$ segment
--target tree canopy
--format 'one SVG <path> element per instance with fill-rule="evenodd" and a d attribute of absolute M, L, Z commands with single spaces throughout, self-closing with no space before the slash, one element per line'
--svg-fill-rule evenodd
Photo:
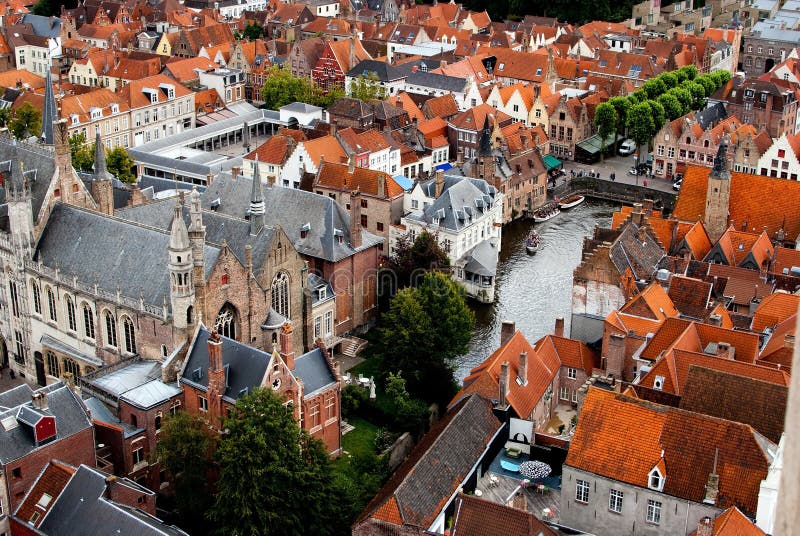
<path fill-rule="evenodd" d="M 276 110 L 283 106 L 296 102 L 302 102 L 318 106 L 327 107 L 334 101 L 344 95 L 343 91 L 337 88 L 326 91 L 314 86 L 312 82 L 304 78 L 293 77 L 289 70 L 278 66 L 273 66 L 269 70 L 262 88 L 262 97 L 265 108 Z"/>
<path fill-rule="evenodd" d="M 94 143 L 90 144 L 87 143 L 86 136 L 82 133 L 77 133 L 70 136 L 69 141 L 72 165 L 77 170 L 87 172 L 92 172 L 94 161 Z"/>
<path fill-rule="evenodd" d="M 9 129 L 17 139 L 22 139 L 28 136 L 41 136 L 42 130 L 42 116 L 40 111 L 28 102 L 25 102 L 23 105 L 16 109 L 9 123 Z"/>
<path fill-rule="evenodd" d="M 254 40 L 259 38 L 264 35 L 264 28 L 259 25 L 255 23 L 248 23 L 245 27 L 242 33 L 242 37 L 250 40 Z"/>
<path fill-rule="evenodd" d="M 106 156 L 106 164 L 108 171 L 114 175 L 119 180 L 126 183 L 132 183 L 136 182 L 136 177 L 132 170 L 136 163 L 124 147 L 118 146 L 107 151 Z"/>
<path fill-rule="evenodd" d="M 395 277 L 397 288 L 404 288 L 408 286 L 415 286 L 428 271 L 445 269 L 450 266 L 448 254 L 441 248 L 435 234 L 424 229 L 413 241 L 407 236 L 400 237 L 397 241 L 394 254 L 389 258 L 386 267 Z"/>
<path fill-rule="evenodd" d="M 329 535 L 348 534 L 349 528 L 342 521 L 349 513 L 345 504 L 348 499 L 345 491 L 337 488 L 339 481 L 334 477 L 329 458 L 321 443 L 299 428 L 295 419 L 292 406 L 284 405 L 284 400 L 270 389 L 258 389 L 239 398 L 224 421 L 224 433 L 218 445 L 215 456 L 219 469 L 216 500 L 209 513 L 218 534 L 235 536 L 315 534 L 324 536 Z"/>
<path fill-rule="evenodd" d="M 615 107 L 608 102 L 605 102 L 598 105 L 595 111 L 594 123 L 598 130 L 601 140 L 601 157 L 603 157 L 605 150 L 605 143 L 608 138 L 613 135 L 616 143 L 617 126 L 619 118 Z"/>
<path fill-rule="evenodd" d="M 361 75 L 351 80 L 348 90 L 351 97 L 359 99 L 363 101 L 367 101 L 375 99 L 384 99 L 386 96 L 386 89 L 380 86 L 379 79 L 375 73 L 369 73 L 367 76 Z"/>
<path fill-rule="evenodd" d="M 656 132 L 655 124 L 651 109 L 647 102 L 643 102 L 632 106 L 628 114 L 627 121 L 627 125 L 628 134 L 639 147 L 646 145 Z"/>

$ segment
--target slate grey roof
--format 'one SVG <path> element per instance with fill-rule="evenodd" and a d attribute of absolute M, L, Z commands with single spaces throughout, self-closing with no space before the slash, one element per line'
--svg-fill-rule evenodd
<path fill-rule="evenodd" d="M 121 399 L 133 405 L 142 409 L 148 409 L 168 401 L 172 398 L 179 395 L 182 391 L 177 384 L 168 384 L 163 382 L 159 379 L 155 379 L 148 382 L 128 391 L 121 396 Z"/>
<path fill-rule="evenodd" d="M 318 112 L 322 110 L 322 108 L 309 104 L 301 102 L 294 102 L 281 107 L 280 110 L 284 110 L 289 112 L 300 113 L 311 113 Z"/>
<path fill-rule="evenodd" d="M 624 273 L 626 268 L 630 267 L 635 279 L 649 281 L 658 269 L 666 254 L 657 241 L 652 238 L 649 233 L 645 233 L 643 242 L 639 237 L 637 224 L 629 222 L 623 229 L 618 237 L 611 246 L 610 253 L 611 260 L 620 273 Z"/>
<path fill-rule="evenodd" d="M 34 443 L 32 435 L 25 425 L 19 425 L 7 430 L 6 426 L 0 425 L 0 463 L 6 464 L 25 456 L 34 451 L 82 431 L 92 426 L 89 418 L 85 409 L 74 393 L 61 381 L 35 391 L 45 394 L 47 398 L 47 409 L 41 411 L 42 414 L 55 417 L 57 434 L 54 440 L 38 447 Z M 17 422 L 18 415 L 25 407 L 32 408 L 30 399 L 24 403 L 0 412 L 0 420 L 5 421 L 8 417 L 12 423 Z"/>
<path fill-rule="evenodd" d="M 51 268 L 57 267 L 63 276 L 74 277 L 88 285 L 96 284 L 104 292 L 116 295 L 118 288 L 123 295 L 135 300 L 143 299 L 145 304 L 158 307 L 169 301 L 168 264 L 167 246 L 170 238 L 167 233 L 59 203 L 54 206 L 33 258 Z M 220 252 L 219 248 L 207 245 L 205 249 L 206 265 L 206 276 L 210 274 Z"/>
<path fill-rule="evenodd" d="M 33 391 L 27 382 L 8 390 L 0 394 L 0 412 L 20 405 L 30 401 Z"/>
<path fill-rule="evenodd" d="M 405 525 L 426 529 L 431 526 L 441 510 L 447 507 L 448 502 L 484 455 L 489 444 L 501 428 L 501 423 L 493 414 L 488 401 L 477 395 L 470 395 L 451 409 L 420 441 L 403 464 L 398 468 L 369 504 L 356 522 L 356 526 L 369 521 L 369 517 L 393 497 L 396 501 Z"/>
<path fill-rule="evenodd" d="M 60 37 L 62 20 L 57 17 L 50 17 L 37 15 L 26 13 L 21 20 L 21 24 L 30 24 L 33 30 L 34 35 L 38 36 L 55 38 Z"/>
<path fill-rule="evenodd" d="M 418 59 L 411 61 L 404 62 L 393 67 L 399 72 L 406 77 L 412 73 L 420 70 L 427 71 L 431 71 L 437 69 L 441 66 L 441 60 L 437 60 L 426 58 L 424 59 Z"/>
<path fill-rule="evenodd" d="M 11 161 L 21 161 L 24 165 L 25 175 L 31 190 L 33 218 L 38 221 L 38 216 L 48 190 L 52 178 L 55 172 L 54 154 L 52 148 L 20 142 L 15 142 L 7 135 L 0 135 L 0 162 Z M 0 219 L 0 227 L 8 232 L 7 207 L 4 207 Z M 0 204 L 7 204 L 5 185 L 0 187 Z M 4 167 L 0 167 L 4 171 L 8 170 Z"/>
<path fill-rule="evenodd" d="M 480 242 L 470 251 L 465 255 L 467 262 L 464 268 L 468 272 L 483 276 L 495 276 L 496 274 L 499 257 L 499 250 L 496 237 L 493 237 L 488 240 L 484 240 Z"/>
<path fill-rule="evenodd" d="M 58 351 L 59 352 L 89 363 L 94 366 L 99 367 L 104 364 L 102 360 L 94 355 L 89 355 L 75 348 L 63 341 L 46 334 L 43 334 L 39 341 L 42 345 Z"/>
<path fill-rule="evenodd" d="M 168 384 L 161 381 L 161 363 L 154 361 L 139 361 L 94 378 L 83 380 L 89 384 L 98 388 L 117 399 L 123 400 L 142 409 L 146 409 L 165 402 L 182 392 L 177 384 Z"/>
<path fill-rule="evenodd" d="M 136 435 L 145 431 L 145 428 L 135 427 L 127 422 L 122 421 L 101 401 L 95 397 L 91 397 L 83 400 L 84 404 L 89 410 L 92 419 L 98 421 L 116 426 L 121 428 L 126 439 Z"/>
<path fill-rule="evenodd" d="M 309 396 L 324 388 L 336 383 L 336 379 L 333 374 L 322 352 L 318 347 L 295 359 L 295 364 L 294 375 L 303 381 L 304 389 L 304 396 Z"/>
<path fill-rule="evenodd" d="M 705 130 L 718 123 L 729 116 L 723 103 L 718 102 L 697 113 L 696 118 L 701 127 Z"/>
<path fill-rule="evenodd" d="M 436 218 L 440 228 L 456 231 L 465 228 L 493 206 L 498 191 L 484 180 L 458 176 L 444 176 L 444 189 L 440 197 L 436 199 L 423 211 L 422 215 L 408 215 L 409 219 L 432 223 Z M 428 197 L 435 197 L 435 178 L 419 184 Z"/>
<path fill-rule="evenodd" d="M 417 71 L 408 75 L 406 79 L 406 84 L 436 89 L 451 92 L 464 92 L 467 84 L 467 80 L 463 78 L 454 77 L 436 73 Z"/>
<path fill-rule="evenodd" d="M 314 273 L 309 273 L 307 281 L 307 286 L 310 292 L 312 292 L 312 304 L 316 305 L 335 298 L 335 293 L 330 283 Z M 318 290 L 321 286 L 325 288 L 325 298 L 321 299 Z"/>
<path fill-rule="evenodd" d="M 78 528 L 82 536 L 105 536 L 111 534 L 147 536 L 151 535 L 186 536 L 185 532 L 176 527 L 167 525 L 158 519 L 139 510 L 115 503 L 106 498 L 106 474 L 81 464 L 53 504 L 38 529 L 49 536 L 73 536 Z M 124 479 L 124 485 L 147 491 L 128 479 Z"/>
<path fill-rule="evenodd" d="M 385 62 L 376 60 L 369 59 L 363 60 L 347 72 L 346 76 L 355 78 L 359 76 L 367 77 L 374 74 L 379 82 L 388 82 L 404 78 L 407 74 L 392 66 Z"/>
<path fill-rule="evenodd" d="M 222 397 L 232 403 L 246 392 L 250 392 L 261 385 L 272 355 L 234 340 L 221 336 L 222 346 L 222 359 L 223 365 L 228 367 L 227 378 L 227 388 Z M 208 353 L 208 338 L 210 331 L 201 326 L 196 335 L 185 364 L 179 382 L 197 387 L 207 391 L 209 358 Z"/>
<path fill-rule="evenodd" d="M 44 108 L 42 116 L 42 137 L 45 144 L 50 145 L 55 145 L 54 122 L 59 119 L 54 95 L 50 70 L 46 72 L 45 89 Z"/>

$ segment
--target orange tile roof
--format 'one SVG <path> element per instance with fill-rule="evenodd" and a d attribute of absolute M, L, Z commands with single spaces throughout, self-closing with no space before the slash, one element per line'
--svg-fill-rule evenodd
<path fill-rule="evenodd" d="M 715 471 L 719 476 L 719 494 L 715 506 L 723 508 L 736 504 L 752 515 L 756 511 L 760 482 L 766 475 L 772 460 L 764 447 L 769 442 L 747 425 L 701 415 L 591 388 L 585 400 L 565 464 L 574 468 L 643 488 L 648 488 L 648 475 L 653 468 L 660 466 L 665 477 L 663 493 L 698 503 L 703 502 L 708 475 Z"/>
<path fill-rule="evenodd" d="M 257 156 L 259 162 L 283 165 L 289 157 L 297 144 L 294 139 L 288 136 L 278 134 L 273 136 L 244 157 L 245 160 L 255 160 Z"/>
<path fill-rule="evenodd" d="M 712 536 L 766 536 L 766 534 L 737 508 L 733 505 L 713 520 Z M 690 536 L 698 536 L 697 530 Z"/>
<path fill-rule="evenodd" d="M 488 116 L 490 127 L 495 119 L 501 123 L 508 121 L 512 118 L 500 110 L 497 110 L 488 104 L 484 103 L 463 112 L 453 118 L 450 122 L 455 128 L 478 131 L 483 128 L 485 120 Z"/>
<path fill-rule="evenodd" d="M 800 181 L 795 181 L 735 172 L 731 172 L 729 217 L 737 226 L 746 221 L 750 229 L 754 228 L 761 232 L 765 226 L 768 237 L 774 237 L 777 231 L 784 225 L 787 236 L 796 237 L 800 232 L 800 211 L 796 211 L 796 200 L 800 198 Z M 673 216 L 684 221 L 694 221 L 704 218 L 708 177 L 711 169 L 688 165 Z"/>
<path fill-rule="evenodd" d="M 777 366 L 780 371 L 790 372 L 792 363 L 793 354 L 793 350 L 795 343 L 795 335 L 797 323 L 797 314 L 794 314 L 785 320 L 779 323 L 774 329 L 761 352 L 757 364 L 774 367 Z"/>
<path fill-rule="evenodd" d="M 0 87 L 13 88 L 17 87 L 17 84 L 21 84 L 24 87 L 29 87 L 32 89 L 37 89 L 45 87 L 45 79 L 36 75 L 29 71 L 25 70 L 15 69 L 16 70 L 11 70 L 0 72 Z"/>
<path fill-rule="evenodd" d="M 341 163 L 347 161 L 347 156 L 339 141 L 333 136 L 329 135 L 314 139 L 302 142 L 303 147 L 311 159 L 312 165 L 317 166 L 322 158 L 327 162 Z"/>
<path fill-rule="evenodd" d="M 555 352 L 555 357 L 560 363 L 563 366 L 584 370 L 590 376 L 597 360 L 597 353 L 591 349 L 585 344 L 579 341 L 554 335 L 547 335 L 538 341 L 534 345 L 538 353 Z"/>
<path fill-rule="evenodd" d="M 775 255 L 771 269 L 771 273 L 778 274 L 782 274 L 786 269 L 790 275 L 792 267 L 800 267 L 800 250 L 790 249 L 791 248 L 778 247 L 775 251 Z"/>
<path fill-rule="evenodd" d="M 678 338 L 685 332 L 690 325 L 691 321 L 678 318 L 667 318 L 654 334 L 654 335 L 641 352 L 641 358 L 654 361 L 673 345 Z"/>
<path fill-rule="evenodd" d="M 677 317 L 679 312 L 675 307 L 664 288 L 658 282 L 653 282 L 632 299 L 627 302 L 620 310 L 622 314 L 638 316 L 652 320 L 660 321 L 670 317 Z"/>
<path fill-rule="evenodd" d="M 350 54 L 350 44 L 354 43 L 354 57 L 356 64 L 363 60 L 372 59 L 369 53 L 363 48 L 360 39 L 351 37 L 350 38 L 328 43 L 333 54 L 343 73 L 345 73 L 355 66 L 350 64 L 351 57 Z"/>
<path fill-rule="evenodd" d="M 415 119 L 419 122 L 426 120 L 425 116 L 416 104 L 406 92 L 401 92 L 389 100 L 393 105 L 403 110 L 408 113 L 411 120 Z"/>
<path fill-rule="evenodd" d="M 800 296 L 781 292 L 776 292 L 762 299 L 754 314 L 751 329 L 757 332 L 763 332 L 765 328 L 773 328 L 778 324 L 796 314 L 800 305 Z"/>
<path fill-rule="evenodd" d="M 146 88 L 154 89 L 158 90 L 161 83 L 173 85 L 174 89 L 175 98 L 180 98 L 192 94 L 192 91 L 177 83 L 171 78 L 163 74 L 159 74 L 154 76 L 132 81 L 116 93 L 133 109 L 152 105 L 149 97 L 142 90 Z M 159 102 L 166 102 L 166 96 L 159 97 Z"/>
<path fill-rule="evenodd" d="M 685 239 L 694 259 L 699 260 L 705 258 L 712 246 L 708 235 L 702 222 L 698 221 L 693 224 L 685 234 L 683 238 Z"/>
<path fill-rule="evenodd" d="M 449 117 L 459 113 L 458 105 L 452 93 L 448 93 L 448 94 L 432 98 L 426 101 L 423 105 L 423 110 L 425 111 L 425 115 L 430 119 Z"/>
<path fill-rule="evenodd" d="M 325 162 L 316 177 L 315 185 L 346 191 L 358 190 L 363 194 L 384 199 L 391 199 L 402 196 L 405 191 L 388 173 L 355 166 L 350 170 L 348 164 Z"/>
<path fill-rule="evenodd" d="M 116 94 L 108 89 L 103 88 L 81 94 L 69 95 L 61 99 L 61 117 L 67 119 L 73 116 L 77 116 L 80 122 L 85 122 L 89 120 L 91 116 L 91 110 L 98 107 L 104 117 L 113 115 L 110 108 L 111 104 L 118 104 L 120 113 L 128 111 L 128 104 L 124 101 Z"/>
<path fill-rule="evenodd" d="M 183 83 L 192 80 L 196 80 L 199 76 L 195 70 L 198 69 L 205 71 L 217 68 L 218 64 L 202 56 L 198 56 L 190 58 L 176 58 L 172 61 L 168 62 L 165 68 L 177 82 Z"/>
<path fill-rule="evenodd" d="M 39 527 L 43 521 L 46 514 L 64 489 L 76 471 L 74 467 L 62 463 L 56 460 L 52 460 L 45 466 L 23 501 L 16 510 L 16 515 L 19 519 L 30 520 L 30 524 L 35 528 Z M 37 505 L 45 493 L 53 499 L 45 506 Z M 33 521 L 34 513 L 38 513 L 37 519 Z"/>

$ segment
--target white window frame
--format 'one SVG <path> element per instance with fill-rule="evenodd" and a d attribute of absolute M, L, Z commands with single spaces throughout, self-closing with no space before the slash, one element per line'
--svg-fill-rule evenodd
<path fill-rule="evenodd" d="M 570 367 L 568 367 L 568 378 L 572 379 L 576 379 L 577 377 L 577 369 Z"/>
<path fill-rule="evenodd" d="M 646 520 L 647 522 L 655 525 L 659 525 L 661 520 L 662 506 L 663 506 L 661 502 L 650 499 L 648 499 L 647 504 Z"/>
<path fill-rule="evenodd" d="M 576 479 L 576 501 L 580 503 L 589 503 L 589 491 L 590 487 L 589 482 L 581 479 Z"/>
<path fill-rule="evenodd" d="M 622 513 L 623 508 L 623 504 L 624 494 L 622 491 L 611 489 L 609 495 L 609 511 L 616 513 Z"/>

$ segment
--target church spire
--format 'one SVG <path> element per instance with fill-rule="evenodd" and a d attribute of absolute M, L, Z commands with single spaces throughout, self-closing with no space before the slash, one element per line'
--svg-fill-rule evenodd
<path fill-rule="evenodd" d="M 250 135 L 250 128 L 247 122 L 244 122 L 243 129 L 243 146 L 245 154 L 249 153 L 251 144 Z"/>
<path fill-rule="evenodd" d="M 720 142 L 717 155 L 714 160 L 713 168 L 710 175 L 710 178 L 719 179 L 730 179 L 730 172 L 727 160 L 727 153 L 728 143 L 727 138 L 725 135 Z"/>
<path fill-rule="evenodd" d="M 255 236 L 260 233 L 264 226 L 265 207 L 261 181 L 260 177 L 258 156 L 256 154 L 252 184 L 250 204 L 250 234 Z"/>
<path fill-rule="evenodd" d="M 111 180 L 111 176 L 107 170 L 104 146 L 101 139 L 99 127 L 96 131 L 95 144 L 94 167 L 93 178 L 95 181 L 102 180 Z"/>
<path fill-rule="evenodd" d="M 480 141 L 478 155 L 480 157 L 492 157 L 492 148 L 491 133 L 492 133 L 489 121 L 489 114 L 486 114 L 484 123 L 483 128 L 480 135 Z"/>
<path fill-rule="evenodd" d="M 47 145 L 55 145 L 55 138 L 54 123 L 58 118 L 56 103 L 52 83 L 52 79 L 50 69 L 48 69 L 46 74 L 45 91 L 44 108 L 42 116 L 42 135 L 43 143 Z"/>
<path fill-rule="evenodd" d="M 192 245 L 189 239 L 189 235 L 183 217 L 183 201 L 182 197 L 176 201 L 172 223 L 170 229 L 170 236 L 168 248 L 170 283 L 170 298 L 174 327 L 181 329 L 186 328 L 194 324 L 195 320 L 194 308 L 195 296 L 195 287 L 193 273 L 194 265 L 192 251 Z"/>

